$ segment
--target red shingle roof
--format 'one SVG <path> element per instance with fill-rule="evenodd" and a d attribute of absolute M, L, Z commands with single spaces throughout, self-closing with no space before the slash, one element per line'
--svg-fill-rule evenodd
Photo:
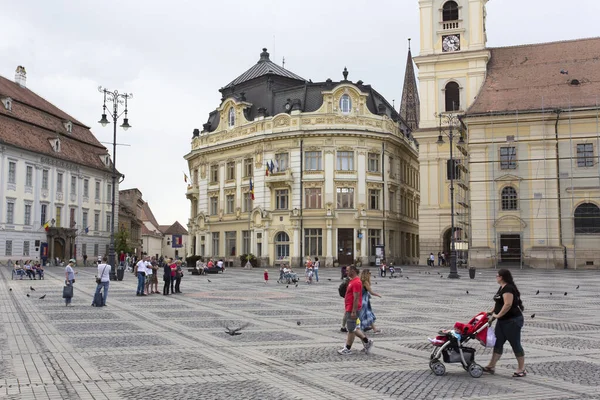
<path fill-rule="evenodd" d="M 168 235 L 188 235 L 188 231 L 177 221 L 170 226 L 166 225 L 161 225 L 159 228 L 163 234 Z"/>
<path fill-rule="evenodd" d="M 576 40 L 498 48 L 490 48 L 491 57 L 488 63 L 486 79 L 475 101 L 467 111 L 467 115 L 495 112 L 535 110 L 558 108 L 597 106 L 600 102 L 600 37 Z M 579 85 L 572 84 L 574 79 L 579 81 Z"/>
<path fill-rule="evenodd" d="M 13 101 L 11 112 L 0 104 L 0 142 L 63 160 L 102 170 L 111 170 L 111 166 L 106 166 L 98 156 L 108 154 L 107 149 L 100 143 L 86 126 L 30 90 L 0 76 L 0 98 L 10 97 Z M 61 144 L 61 152 L 55 152 L 48 139 L 60 138 Z M 72 132 L 68 133 L 64 125 L 67 120 L 73 124 Z"/>
<path fill-rule="evenodd" d="M 142 220 L 151 222 L 157 229 L 159 229 L 159 225 L 149 206 L 148 202 L 144 202 L 144 204 L 142 207 Z"/>

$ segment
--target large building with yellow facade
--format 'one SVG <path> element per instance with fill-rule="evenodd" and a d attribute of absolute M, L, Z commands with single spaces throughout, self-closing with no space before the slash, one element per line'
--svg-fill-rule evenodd
<path fill-rule="evenodd" d="M 600 63 L 598 59 L 599 38 L 497 48 L 486 48 L 486 0 L 420 0 L 421 50 L 415 61 L 419 69 L 420 109 L 420 128 L 415 134 L 421 145 L 419 154 L 421 183 L 420 232 L 421 263 L 430 252 L 448 251 L 451 237 L 450 176 L 455 173 L 455 238 L 460 258 L 468 258 L 472 266 L 518 265 L 539 268 L 567 268 L 598 267 L 600 262 L 600 166 L 598 155 L 600 140 Z M 450 128 L 444 121 L 448 113 L 456 116 L 453 164 L 449 159 L 450 142 L 445 136 Z M 437 145 L 439 134 L 446 140 L 444 145 Z M 465 144 L 456 144 L 460 136 Z"/>
<path fill-rule="evenodd" d="M 365 263 L 374 262 L 377 246 L 384 245 L 385 257 L 397 263 L 414 263 L 418 261 L 418 207 L 419 201 L 418 148 L 405 121 L 383 97 L 369 85 L 348 80 L 348 71 L 344 69 L 343 80 L 313 83 L 272 62 L 264 48 L 258 63 L 221 89 L 222 103 L 210 115 L 202 130 L 194 130 L 190 153 L 186 155 L 191 177 L 187 193 L 191 206 L 189 228 L 192 254 L 223 259 L 239 266 L 239 255 L 251 253 L 258 257 L 262 265 L 278 265 L 286 262 L 297 267 L 305 256 L 319 257 L 324 265 L 331 266 L 335 260 L 345 265 L 357 260 Z"/>

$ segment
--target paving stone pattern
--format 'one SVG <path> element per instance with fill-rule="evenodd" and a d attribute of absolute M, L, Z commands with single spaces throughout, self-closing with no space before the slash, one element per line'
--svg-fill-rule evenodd
<path fill-rule="evenodd" d="M 550 399 L 596 399 L 600 372 L 600 321 L 597 316 L 600 275 L 597 271 L 553 271 L 513 270 L 526 307 L 523 341 L 529 375 L 523 379 L 510 378 L 516 366 L 508 343 L 495 375 L 473 378 L 457 364 L 446 365 L 446 376 L 434 376 L 427 365 L 432 348 L 426 339 L 442 328 L 451 328 L 456 321 L 466 322 L 479 311 L 488 310 L 497 289 L 494 270 L 480 270 L 473 281 L 461 270 L 462 280 L 447 280 L 447 268 L 405 267 L 400 279 L 374 277 L 374 290 L 383 296 L 371 300 L 381 334 L 367 333 L 376 343 L 368 356 L 357 339 L 351 356 L 337 354 L 347 337 L 339 331 L 344 301 L 338 296 L 339 270 L 320 269 L 321 283 L 308 285 L 301 281 L 297 286 L 262 282 L 262 270 L 229 269 L 226 273 L 207 277 L 186 275 L 182 282 L 183 295 L 135 297 L 136 279 L 127 273 L 123 282 L 111 282 L 107 308 L 90 307 L 95 286 L 93 269 L 79 268 L 72 307 L 65 307 L 62 295 L 63 269 L 48 267 L 45 281 L 10 281 L 10 269 L 0 265 L 0 399 L 262 399 L 482 399 L 493 400 Z M 492 352 L 473 341 L 477 362 L 485 366 Z M 225 327 L 236 328 L 246 324 L 240 335 L 226 335 Z"/>

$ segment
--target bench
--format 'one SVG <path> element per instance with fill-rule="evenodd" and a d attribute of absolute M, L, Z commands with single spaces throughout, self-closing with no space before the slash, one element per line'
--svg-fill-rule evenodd
<path fill-rule="evenodd" d="M 203 271 L 195 268 L 188 268 L 188 272 L 192 274 L 190 275 L 202 275 L 203 273 Z"/>

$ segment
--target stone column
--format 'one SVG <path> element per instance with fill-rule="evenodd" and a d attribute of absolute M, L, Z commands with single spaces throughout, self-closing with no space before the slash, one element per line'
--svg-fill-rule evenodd
<path fill-rule="evenodd" d="M 333 234 L 331 225 L 331 221 L 327 221 L 326 236 L 326 256 L 325 265 L 328 266 L 332 266 L 333 260 L 332 252 L 333 240 Z"/>

